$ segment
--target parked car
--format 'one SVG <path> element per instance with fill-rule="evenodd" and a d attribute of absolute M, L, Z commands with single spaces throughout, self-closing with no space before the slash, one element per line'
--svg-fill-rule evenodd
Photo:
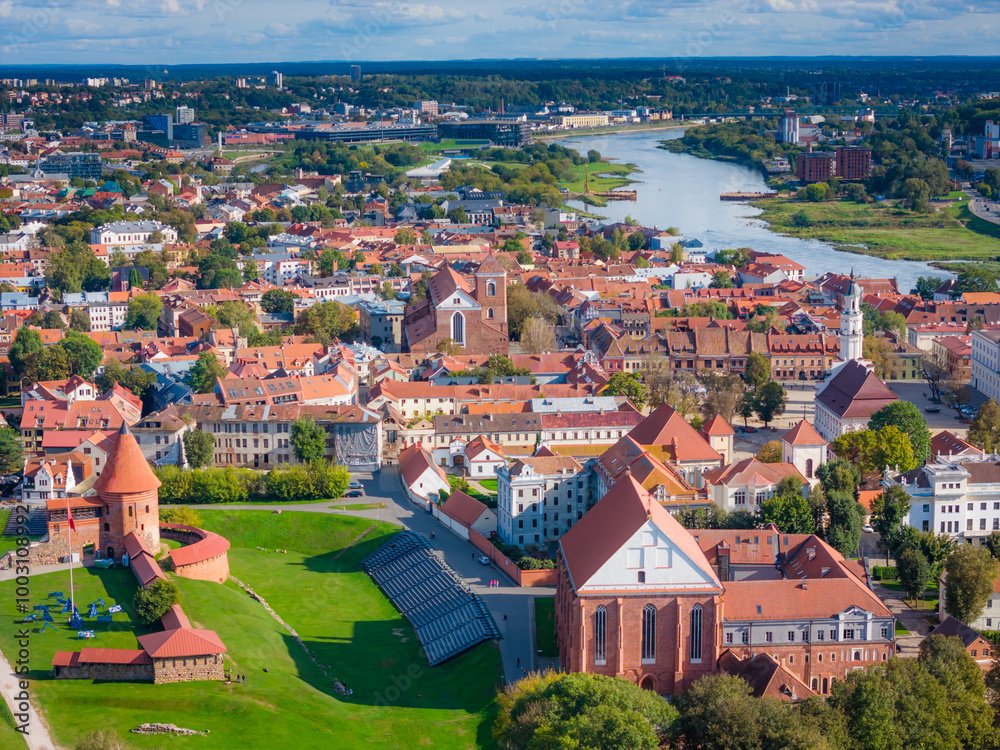
<path fill-rule="evenodd" d="M 354 489 L 356 490 L 351 490 L 346 493 L 345 497 L 351 498 L 362 497 L 364 496 L 364 491 L 360 489 Z"/>
<path fill-rule="evenodd" d="M 940 406 L 926 406 L 925 411 L 929 413 L 939 413 L 941 410 Z"/>
<path fill-rule="evenodd" d="M 750 426 L 744 428 L 744 432 L 749 434 L 750 433 L 754 433 L 758 432 L 758 429 L 754 427 Z"/>
<path fill-rule="evenodd" d="M 481 556 L 477 559 L 479 563 L 485 566 L 489 566 L 491 563 L 490 558 L 486 556 Z"/>
<path fill-rule="evenodd" d="M 349 482 L 349 488 L 352 489 L 360 489 L 364 486 L 357 480 L 353 480 Z"/>
<path fill-rule="evenodd" d="M 872 524 L 865 524 L 863 528 L 864 532 L 869 533 L 874 533 L 874 528 L 870 525 Z"/>

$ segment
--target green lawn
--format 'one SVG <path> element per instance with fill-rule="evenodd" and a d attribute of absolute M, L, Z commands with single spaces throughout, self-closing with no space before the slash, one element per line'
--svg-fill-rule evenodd
<path fill-rule="evenodd" d="M 498 490 L 498 480 L 494 479 L 485 479 L 481 480 L 474 480 L 482 487 L 490 492 L 495 494 Z"/>
<path fill-rule="evenodd" d="M 924 598 L 917 603 L 916 609 L 925 609 L 932 610 L 936 609 L 939 601 L 939 591 L 937 587 L 929 587 L 925 592 Z M 901 584 L 895 581 L 880 581 L 881 585 L 888 589 L 899 593 L 906 603 L 911 601 L 905 597 L 904 589 Z"/>
<path fill-rule="evenodd" d="M 534 597 L 536 647 L 540 656 L 547 657 L 558 657 L 558 650 L 555 631 L 554 612 L 554 597 Z"/>
<path fill-rule="evenodd" d="M 878 204 L 860 204 L 844 200 L 815 203 L 801 202 L 784 196 L 756 202 L 764 211 L 760 218 L 768 222 L 773 230 L 786 235 L 827 241 L 840 249 L 887 258 L 922 261 L 968 259 L 995 259 L 1000 253 L 1000 228 L 973 216 L 965 202 L 957 203 L 941 211 L 922 214 L 896 207 L 894 200 Z M 798 226 L 794 217 L 804 215 L 808 221 L 808 226 Z"/>
<path fill-rule="evenodd" d="M 5 700 L 0 699 L 0 747 L 10 750 L 14 750 L 14 748 L 21 748 L 26 746 L 23 735 L 15 730 L 16 724 Z"/>
<path fill-rule="evenodd" d="M 591 190 L 597 192 L 603 192 L 623 187 L 633 182 L 627 177 L 633 170 L 632 166 L 613 162 L 600 162 L 589 164 L 589 181 Z M 565 189 L 575 193 L 583 193 L 585 186 L 585 176 L 587 169 L 587 165 L 580 164 L 571 166 L 571 178 L 557 181 L 557 187 Z"/>
<path fill-rule="evenodd" d="M 898 619 L 895 623 L 895 635 L 907 635 L 911 633 Z"/>
<path fill-rule="evenodd" d="M 18 537 L 14 536 L 0 535 L 0 558 L 9 551 L 16 549 L 18 547 L 17 542 Z M 27 538 L 32 542 L 37 541 L 42 537 L 38 536 L 31 536 Z M 0 532 L 4 528 L 0 525 Z M 6 522 L 4 521 L 4 526 Z"/>
<path fill-rule="evenodd" d="M 230 564 L 233 574 L 255 589 L 297 632 L 317 659 L 354 691 L 353 697 L 335 697 L 330 681 L 283 628 L 232 582 L 222 585 L 176 578 L 185 610 L 194 625 L 215 630 L 229 648 L 227 667 L 247 675 L 246 686 L 207 682 L 167 685 L 46 680 L 53 652 L 81 647 L 65 628 L 34 636 L 31 647 L 32 688 L 46 713 L 56 741 L 69 747 L 94 728 L 112 727 L 136 747 L 228 749 L 266 738 L 268 746 L 295 748 L 410 748 L 420 746 L 451 748 L 494 747 L 489 730 L 495 713 L 493 703 L 501 666 L 495 644 L 484 644 L 445 664 L 430 669 L 411 627 L 358 566 L 358 560 L 388 539 L 397 527 L 382 523 L 335 560 L 344 547 L 374 525 L 370 520 L 335 515 L 199 509 L 207 527 L 231 539 Z M 129 570 L 75 573 L 78 600 L 87 604 L 98 595 L 129 607 L 136 585 Z M 145 721 L 163 721 L 197 729 L 212 729 L 208 737 L 137 736 L 127 731 Z M 136 648 L 135 631 L 121 614 L 121 623 L 94 627 L 99 636 L 89 646 Z M 32 578 L 32 602 L 39 601 L 51 590 L 68 590 L 66 573 Z M 10 616 L 0 619 L 0 645 L 6 653 L 12 652 L 15 626 Z M 0 584 L 0 596 L 13 597 L 10 582 Z M 288 549 L 288 554 L 258 552 L 257 547 Z"/>

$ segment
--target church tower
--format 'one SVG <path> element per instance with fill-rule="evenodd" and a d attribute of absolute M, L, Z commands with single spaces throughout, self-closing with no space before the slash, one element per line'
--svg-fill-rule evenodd
<path fill-rule="evenodd" d="M 108 454 L 105 467 L 93 486 L 104 505 L 100 536 L 100 548 L 103 555 L 113 559 L 120 559 L 125 550 L 123 539 L 132 531 L 143 538 L 150 550 L 157 551 L 160 545 L 158 501 L 158 488 L 161 484 L 151 469 L 127 423 L 123 422 L 116 444 Z"/>
<path fill-rule="evenodd" d="M 507 271 L 491 252 L 475 272 L 476 291 L 476 300 L 481 306 L 481 318 L 483 322 L 501 331 L 506 336 L 508 332 L 507 309 L 506 293 L 507 289 Z"/>
<path fill-rule="evenodd" d="M 841 316 L 840 331 L 840 359 L 845 362 L 863 359 L 863 315 L 861 309 L 861 288 L 854 280 L 854 275 L 852 270 L 851 283 L 844 301 L 844 305 Z"/>

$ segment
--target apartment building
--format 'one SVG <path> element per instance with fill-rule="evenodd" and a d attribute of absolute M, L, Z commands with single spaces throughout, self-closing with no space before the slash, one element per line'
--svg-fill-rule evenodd
<path fill-rule="evenodd" d="M 542 545 L 557 540 L 583 516 L 591 504 L 589 473 L 575 459 L 565 456 L 536 456 L 519 459 L 510 466 L 499 468 L 496 473 L 498 481 L 498 534 L 505 542 L 519 546 Z"/>

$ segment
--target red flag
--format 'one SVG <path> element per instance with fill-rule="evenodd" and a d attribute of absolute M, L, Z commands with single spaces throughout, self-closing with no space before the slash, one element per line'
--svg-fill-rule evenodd
<path fill-rule="evenodd" d="M 69 525 L 71 530 L 76 531 L 76 529 L 71 510 L 69 504 L 67 504 L 67 509 Z"/>

